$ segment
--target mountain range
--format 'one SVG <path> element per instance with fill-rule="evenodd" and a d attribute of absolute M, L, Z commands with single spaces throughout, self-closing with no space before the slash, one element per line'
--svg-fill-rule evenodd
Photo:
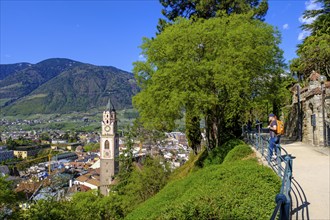
<path fill-rule="evenodd" d="M 40 62 L 36 64 L 25 63 L 9 64 L 0 64 L 0 109 L 2 115 L 14 115 L 21 114 L 26 115 L 39 113 L 43 114 L 56 113 L 85 112 L 91 109 L 103 107 L 108 103 L 109 96 L 116 109 L 132 108 L 131 98 L 138 92 L 138 87 L 132 73 L 127 72 L 111 66 L 97 66 L 68 59 L 58 58 L 52 58 Z"/>

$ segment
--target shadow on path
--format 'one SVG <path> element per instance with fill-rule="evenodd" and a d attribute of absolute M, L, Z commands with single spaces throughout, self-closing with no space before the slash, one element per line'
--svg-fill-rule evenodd
<path fill-rule="evenodd" d="M 291 189 L 290 197 L 291 201 L 291 219 L 294 220 L 310 220 L 309 211 L 308 207 L 310 204 L 307 199 L 306 195 L 303 189 L 297 180 L 293 177 L 292 176 Z M 282 167 L 278 168 L 276 161 L 272 161 L 270 165 L 271 169 L 272 168 L 275 173 L 279 173 L 279 168 L 283 174 L 284 170 Z"/>
<path fill-rule="evenodd" d="M 291 193 L 290 195 L 292 203 L 290 204 L 292 205 L 291 210 L 292 220 L 296 219 L 297 220 L 299 219 L 308 220 L 310 219 L 309 215 L 309 211 L 308 207 L 310 204 L 307 199 L 306 195 L 300 184 L 293 178 L 292 177 Z"/>
<path fill-rule="evenodd" d="M 303 219 L 320 220 L 330 219 L 329 209 L 330 205 L 330 180 L 329 169 L 330 165 L 329 148 L 319 147 L 312 146 L 312 145 L 300 142 L 294 142 L 291 144 L 283 144 L 282 146 L 288 153 L 293 155 L 296 157 L 293 162 L 293 174 L 291 186 L 291 191 L 290 195 L 292 199 L 292 207 L 291 216 L 293 220 Z"/>
<path fill-rule="evenodd" d="M 281 144 L 288 145 L 286 144 L 291 144 L 295 142 L 297 142 L 297 138 L 288 138 L 284 136 L 284 137 L 281 138 Z"/>

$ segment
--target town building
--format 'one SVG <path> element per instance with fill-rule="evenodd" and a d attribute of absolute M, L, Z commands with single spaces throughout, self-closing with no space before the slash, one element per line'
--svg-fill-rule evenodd
<path fill-rule="evenodd" d="M 51 141 L 52 145 L 65 144 L 69 143 L 68 142 L 67 140 L 58 139 L 54 139 Z"/>
<path fill-rule="evenodd" d="M 0 162 L 7 160 L 13 159 L 14 157 L 14 155 L 13 150 L 8 150 L 6 146 L 0 146 Z"/>
<path fill-rule="evenodd" d="M 52 157 L 52 160 L 74 160 L 78 158 L 77 154 L 73 152 L 67 152 L 59 154 L 58 154 Z"/>
<path fill-rule="evenodd" d="M 10 174 L 10 170 L 9 170 L 8 166 L 4 165 L 0 165 L 0 176 L 10 175 L 8 174 Z"/>
<path fill-rule="evenodd" d="M 24 146 L 20 147 L 17 147 L 13 152 L 15 157 L 19 158 L 26 159 L 27 157 L 34 156 L 38 153 L 40 149 L 36 147 L 30 146 Z"/>
<path fill-rule="evenodd" d="M 71 151 L 75 151 L 78 146 L 82 146 L 81 145 L 80 143 L 68 143 L 66 147 L 67 150 Z"/>
<path fill-rule="evenodd" d="M 85 174 L 78 177 L 74 182 L 75 185 L 82 185 L 87 187 L 91 189 L 95 189 L 97 190 L 100 186 L 100 169 L 91 169 L 93 170 L 89 170 L 89 172 Z"/>

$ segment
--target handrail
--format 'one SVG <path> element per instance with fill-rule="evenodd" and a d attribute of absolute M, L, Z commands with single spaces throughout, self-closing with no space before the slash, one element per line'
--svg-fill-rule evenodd
<path fill-rule="evenodd" d="M 274 220 L 276 217 L 278 213 L 278 212 L 282 206 L 285 202 L 286 201 L 286 197 L 282 194 L 278 194 L 275 199 L 277 205 L 276 206 L 271 217 L 271 220 Z"/>
<path fill-rule="evenodd" d="M 269 142 L 267 138 L 259 133 L 246 132 L 245 135 L 246 141 L 252 146 L 259 152 L 261 153 L 262 157 L 266 159 L 269 165 L 277 175 L 281 178 L 282 182 L 280 193 L 276 195 L 275 202 L 276 202 L 276 206 L 271 217 L 271 220 L 275 220 L 279 213 L 279 220 L 289 220 L 291 215 L 291 201 L 290 194 L 291 190 L 292 172 L 292 164 L 294 157 L 291 155 L 284 149 L 279 145 L 281 144 L 276 144 L 275 149 L 276 155 L 276 160 L 272 160 L 272 155 L 269 155 Z"/>

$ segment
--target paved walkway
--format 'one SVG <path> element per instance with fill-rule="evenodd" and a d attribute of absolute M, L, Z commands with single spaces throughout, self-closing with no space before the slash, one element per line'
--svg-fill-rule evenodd
<path fill-rule="evenodd" d="M 292 201 L 293 204 L 292 219 L 328 220 L 330 220 L 330 176 L 329 172 L 330 166 L 330 148 L 317 148 L 310 145 L 299 142 L 295 142 L 287 144 L 281 144 L 282 147 L 287 150 L 288 153 L 296 157 L 293 161 L 293 172 Z"/>

